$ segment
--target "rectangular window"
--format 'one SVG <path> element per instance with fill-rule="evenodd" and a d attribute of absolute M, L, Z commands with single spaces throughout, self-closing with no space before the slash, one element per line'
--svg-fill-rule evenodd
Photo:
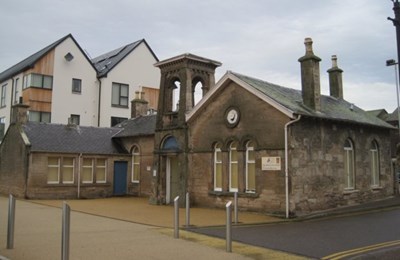
<path fill-rule="evenodd" d="M 134 183 L 139 183 L 140 175 L 140 157 L 139 148 L 136 146 L 134 146 L 132 150 L 132 170 L 131 181 Z"/>
<path fill-rule="evenodd" d="M 345 184 L 347 189 L 354 189 L 354 166 L 353 151 L 351 150 L 345 150 L 344 162 L 345 166 L 345 174 L 346 172 L 345 180 Z"/>
<path fill-rule="evenodd" d="M 58 157 L 49 157 L 48 160 L 48 168 L 47 183 L 50 184 L 57 184 L 59 183 L 60 171 L 60 158 Z"/>
<path fill-rule="evenodd" d="M 112 106 L 128 107 L 128 106 L 129 86 L 127 84 L 113 83 L 112 84 Z"/>
<path fill-rule="evenodd" d="M 214 149 L 214 191 L 222 191 L 222 154 L 220 144 L 217 144 Z"/>
<path fill-rule="evenodd" d="M 379 154 L 378 145 L 376 141 L 373 141 L 371 144 L 370 154 L 371 158 L 371 186 L 374 187 L 379 187 L 380 183 L 379 177 L 380 173 L 379 156 Z"/>
<path fill-rule="evenodd" d="M 81 180 L 82 178 L 82 183 L 93 183 L 93 165 L 94 161 L 93 159 L 85 158 L 83 160 L 82 171 Z"/>
<path fill-rule="evenodd" d="M 237 145 L 236 143 L 232 143 L 230 147 L 229 159 L 230 159 L 229 165 L 230 167 L 230 184 L 229 191 L 232 192 L 237 192 L 238 190 L 238 158 Z"/>
<path fill-rule="evenodd" d="M 29 121 L 34 122 L 39 122 L 50 123 L 51 121 L 51 113 L 47 112 L 35 111 L 29 111 Z"/>
<path fill-rule="evenodd" d="M 247 145 L 246 154 L 246 192 L 253 193 L 256 191 L 255 176 L 255 156 L 254 147 L 253 147 L 251 142 L 250 141 Z"/>
<path fill-rule="evenodd" d="M 23 90 L 29 87 L 27 86 L 30 86 L 30 77 L 27 76 L 29 75 L 24 75 L 23 77 L 23 81 L 22 88 Z"/>
<path fill-rule="evenodd" d="M 112 127 L 128 119 L 128 118 L 115 117 L 111 117 L 111 125 Z"/>
<path fill-rule="evenodd" d="M 81 79 L 77 79 L 73 78 L 72 81 L 72 93 L 81 93 Z"/>
<path fill-rule="evenodd" d="M 106 159 L 97 159 L 96 162 L 96 183 L 106 183 L 107 172 L 106 169 Z"/>
<path fill-rule="evenodd" d="M 30 75 L 25 75 L 24 78 L 23 89 L 25 89 L 31 87 L 41 88 L 48 89 L 52 89 L 53 76 L 49 76 L 40 74 L 28 74 Z"/>
<path fill-rule="evenodd" d="M 19 98 L 18 94 L 19 96 L 18 86 L 19 78 L 17 78 L 16 80 L 15 78 L 14 85 L 14 104 L 17 104 L 19 99 Z"/>
<path fill-rule="evenodd" d="M 69 184 L 74 183 L 74 163 L 75 159 L 73 158 L 63 158 L 62 173 L 62 183 L 65 184 Z"/>
<path fill-rule="evenodd" d="M 1 89 L 0 105 L 0 107 L 5 107 L 6 105 L 6 94 L 7 84 L 6 84 L 2 86 Z"/>
<path fill-rule="evenodd" d="M 71 114 L 70 119 L 70 123 L 76 125 L 80 125 L 80 115 L 77 115 Z"/>

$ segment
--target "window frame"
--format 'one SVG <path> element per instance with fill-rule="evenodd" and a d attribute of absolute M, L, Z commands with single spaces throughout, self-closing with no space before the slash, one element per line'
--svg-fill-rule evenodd
<path fill-rule="evenodd" d="M 135 144 L 132 148 L 132 153 L 131 151 L 132 159 L 132 163 L 131 178 L 131 182 L 134 183 L 140 183 L 140 150 L 138 146 L 136 145 Z M 135 165 L 138 166 L 138 172 L 136 175 L 136 180 L 135 177 Z M 135 162 L 135 159 L 139 160 L 137 161 L 139 162 Z"/>
<path fill-rule="evenodd" d="M 29 88 L 35 88 L 51 90 L 53 89 L 53 76 L 49 75 L 40 74 L 36 73 L 29 73 L 31 74 L 24 75 L 23 81 L 23 90 Z M 34 86 L 32 82 L 33 82 L 32 77 L 40 77 L 40 83 L 39 85 L 41 86 Z M 45 87 L 45 79 L 49 79 L 51 80 L 50 87 Z"/>
<path fill-rule="evenodd" d="M 0 108 L 2 108 L 6 107 L 6 101 L 7 95 L 6 97 L 7 93 L 6 95 L 7 91 L 7 84 L 3 84 L 1 87 L 0 105 Z"/>
<path fill-rule="evenodd" d="M 61 175 L 62 173 L 62 181 L 61 179 L 62 184 L 73 184 L 75 179 L 75 158 L 73 157 L 63 157 L 62 160 L 62 167 L 61 165 L 62 170 Z M 69 181 L 64 180 L 64 173 L 67 171 L 64 169 L 69 169 L 72 168 L 72 180 L 67 180 Z M 72 159 L 72 165 L 70 164 L 66 164 L 63 162 L 67 159 Z"/>
<path fill-rule="evenodd" d="M 255 159 L 255 152 L 254 145 L 252 141 L 248 141 L 246 144 L 246 151 L 245 160 L 246 169 L 245 167 L 246 179 L 246 193 L 256 193 L 256 178 Z M 254 174 L 254 189 L 249 189 L 249 169 L 249 165 L 254 165 L 254 171 L 253 176 Z M 249 153 L 252 152 L 254 153 L 254 159 L 249 159 Z"/>
<path fill-rule="evenodd" d="M 376 140 L 373 140 L 371 143 L 370 151 L 371 165 L 371 187 L 379 187 L 380 185 L 380 164 L 379 160 L 380 156 L 378 142 L 377 144 Z"/>
<path fill-rule="evenodd" d="M 19 99 L 18 94 L 19 93 L 18 88 L 18 83 L 20 78 L 16 78 L 14 82 L 14 104 L 15 104 L 19 103 Z"/>
<path fill-rule="evenodd" d="M 222 192 L 221 191 L 223 190 L 223 182 L 222 163 L 222 153 L 221 144 L 219 143 L 214 144 L 213 159 L 214 164 L 213 167 L 214 185 L 214 191 Z M 222 176 L 219 176 L 221 180 L 221 183 L 219 188 L 217 185 L 217 181 L 218 175 L 217 177 L 218 171 L 217 172 L 218 165 L 220 168 L 220 173 L 218 173 Z M 218 160 L 218 157 L 220 157 L 220 160 Z"/>
<path fill-rule="evenodd" d="M 91 176 L 90 174 L 91 178 L 90 181 L 84 181 L 82 177 L 81 177 L 81 183 L 84 184 L 93 184 L 94 180 L 94 159 L 92 158 L 82 158 L 82 173 L 83 173 L 83 169 L 89 169 L 90 167 L 91 171 Z M 85 160 L 90 160 L 91 164 L 90 166 L 85 165 Z M 83 176 L 83 174 L 81 174 L 81 176 Z"/>
<path fill-rule="evenodd" d="M 351 139 L 349 137 L 348 140 L 347 138 L 343 147 L 344 151 L 344 158 L 345 186 L 345 190 L 354 190 L 356 185 L 355 184 L 355 162 L 354 145 Z M 349 147 L 347 147 L 347 142 L 349 145 Z"/>
<path fill-rule="evenodd" d="M 239 188 L 239 167 L 238 158 L 239 160 L 238 151 L 238 142 L 234 141 L 230 143 L 229 148 L 229 192 L 238 192 Z M 233 172 L 233 168 L 236 168 L 236 172 L 237 176 L 236 175 L 237 181 L 236 179 L 237 185 L 237 187 L 232 187 L 232 182 L 233 178 L 232 176 Z M 236 160 L 233 160 L 232 157 L 233 157 L 232 154 L 235 153 L 236 153 Z"/>
<path fill-rule="evenodd" d="M 96 184 L 100 184 L 107 183 L 107 159 L 105 158 L 98 158 L 96 159 L 95 168 L 95 180 Z M 98 177 L 98 169 L 104 169 L 104 180 L 99 180 Z M 104 160 L 104 165 L 99 165 L 99 160 Z"/>
<path fill-rule="evenodd" d="M 73 78 L 72 79 L 72 93 L 75 94 L 81 94 L 82 92 L 82 81 L 81 79 Z M 80 83 L 77 85 L 79 85 L 77 89 L 74 89 L 77 87 L 76 83 Z"/>
<path fill-rule="evenodd" d="M 28 114 L 28 121 L 34 122 L 51 123 L 51 112 L 40 111 L 36 111 L 30 110 Z M 31 116 L 30 114 L 33 113 L 39 113 L 39 121 L 33 121 L 31 120 Z M 48 121 L 43 121 L 44 115 L 45 114 L 49 116 L 49 121 L 47 122 Z"/>
<path fill-rule="evenodd" d="M 111 103 L 112 107 L 116 107 L 127 108 L 129 107 L 129 86 L 128 84 L 112 82 L 111 97 Z M 126 96 L 122 96 L 122 88 L 125 87 L 126 87 Z M 114 97 L 114 88 L 118 88 L 118 92 L 117 90 L 118 95 L 117 97 Z M 114 103 L 114 99 L 116 99 L 118 97 L 118 103 Z M 126 100 L 126 105 L 123 104 L 122 100 Z"/>
<path fill-rule="evenodd" d="M 50 181 L 48 180 L 49 174 L 49 169 L 47 172 L 47 184 L 51 184 L 51 185 L 55 184 L 59 184 L 60 183 L 61 167 L 61 157 L 51 156 L 50 155 L 47 159 L 47 168 L 57 168 L 57 181 Z M 50 165 L 49 162 L 49 158 L 53 158 L 57 159 L 58 164 L 56 165 L 54 164 Z"/>

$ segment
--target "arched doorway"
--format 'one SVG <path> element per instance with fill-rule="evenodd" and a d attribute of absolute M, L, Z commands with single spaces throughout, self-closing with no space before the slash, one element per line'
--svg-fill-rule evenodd
<path fill-rule="evenodd" d="M 175 197 L 179 195 L 180 186 L 179 169 L 179 162 L 177 154 L 179 150 L 179 146 L 177 141 L 174 136 L 167 136 L 164 141 L 161 148 L 164 154 L 163 159 L 165 162 L 165 200 L 166 204 L 170 204 Z"/>

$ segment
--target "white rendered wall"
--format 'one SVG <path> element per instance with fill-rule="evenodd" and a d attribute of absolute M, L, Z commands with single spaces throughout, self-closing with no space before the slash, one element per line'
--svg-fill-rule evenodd
<path fill-rule="evenodd" d="M 14 91 L 13 84 L 15 85 L 15 80 L 18 79 L 17 87 L 18 91 L 16 100 L 19 102 L 19 98 L 22 94 L 23 73 L 21 73 L 1 83 L 0 84 L 0 94 L 1 96 L 2 86 L 7 85 L 6 88 L 6 106 L 1 108 L 0 109 L 0 118 L 4 118 L 5 124 L 5 130 L 6 132 L 10 124 L 11 119 L 10 117 L 11 113 L 11 109 L 14 104 L 15 99 L 13 91 Z"/>
<path fill-rule="evenodd" d="M 157 61 L 144 43 L 141 43 L 115 67 L 110 71 L 107 77 L 101 78 L 101 100 L 100 123 L 100 127 L 107 127 L 111 126 L 111 117 L 119 117 L 130 118 L 131 114 L 131 106 L 130 102 L 135 96 L 135 91 L 138 91 L 140 86 L 144 86 L 156 88 L 159 88 L 160 76 L 160 72 L 158 68 L 154 67 L 154 65 Z M 112 82 L 130 85 L 129 86 L 128 108 L 112 107 L 111 103 L 112 91 Z"/>
<path fill-rule="evenodd" d="M 71 38 L 68 38 L 55 48 L 54 66 L 51 121 L 53 123 L 67 124 L 69 116 L 72 114 L 80 115 L 80 125 L 87 126 L 97 126 L 98 89 L 98 85 L 95 70 L 75 43 Z M 72 93 L 72 78 L 81 79 L 81 94 Z M 71 61 L 67 61 L 64 57 L 69 51 L 74 57 Z"/>

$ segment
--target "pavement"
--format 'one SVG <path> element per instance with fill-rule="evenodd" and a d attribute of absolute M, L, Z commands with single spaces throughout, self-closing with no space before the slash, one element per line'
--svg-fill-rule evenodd
<path fill-rule="evenodd" d="M 71 222 L 69 259 L 191 259 L 307 259 L 303 257 L 283 252 L 232 242 L 232 253 L 226 252 L 226 240 L 198 234 L 185 230 L 185 209 L 180 209 L 179 215 L 180 219 L 179 239 L 174 238 L 173 221 L 174 210 L 172 206 L 150 205 L 147 199 L 143 198 L 123 197 L 91 200 L 67 200 L 66 202 L 71 208 Z M 7 239 L 7 228 L 8 198 L 0 196 L 0 259 L 10 259 L 14 260 L 25 259 L 61 259 L 61 243 L 62 207 L 63 201 L 57 200 L 17 200 L 14 241 L 14 249 L 6 249 Z M 318 212 L 310 215 L 290 220 L 295 221 L 319 217 L 333 216 L 400 207 L 400 196 L 362 205 L 339 208 L 334 210 Z M 226 213 L 224 209 L 191 208 L 190 215 L 190 229 L 204 227 L 225 225 Z M 249 212 L 239 212 L 238 225 L 254 225 L 287 221 L 280 218 Z"/>

